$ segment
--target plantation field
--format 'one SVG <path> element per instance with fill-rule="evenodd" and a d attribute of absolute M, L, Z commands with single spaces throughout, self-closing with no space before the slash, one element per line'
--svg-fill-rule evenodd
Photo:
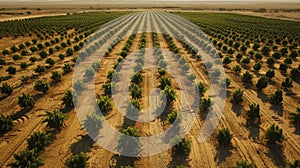
<path fill-rule="evenodd" d="M 236 167 L 240 166 L 259 167 L 300 167 L 300 149 L 300 22 L 265 18 L 228 13 L 192 12 L 173 12 L 146 11 L 142 12 L 93 12 L 59 16 L 51 16 L 11 21 L 0 22 L 0 150 L 0 167 L 51 167 L 91 167 Z M 190 129 L 185 137 L 173 137 L 181 139 L 171 148 L 158 154 L 150 156 L 143 155 L 150 146 L 142 143 L 142 138 L 157 135 L 169 128 L 175 128 L 179 134 Z M 126 135 L 141 138 L 114 149 L 121 154 L 128 149 L 135 151 L 139 157 L 127 157 L 109 151 L 92 140 L 96 137 L 103 144 L 121 143 L 124 137 L 112 137 L 105 123 Z M 91 100 L 89 92 L 79 91 L 85 88 L 93 88 L 90 84 L 95 84 L 94 88 L 98 105 L 85 109 L 88 114 L 84 121 L 79 118 L 73 105 L 84 104 Z M 216 128 L 206 141 L 200 143 L 199 136 L 211 116 L 221 114 Z M 193 92 L 181 86 L 194 84 L 199 91 L 201 99 L 194 103 L 200 105 L 196 110 L 188 109 L 182 104 L 193 104 L 193 98 L 188 96 Z M 146 122 L 141 121 L 153 117 L 152 108 L 163 106 L 158 95 L 153 95 L 156 88 L 162 89 L 159 94 L 164 94 L 168 100 L 162 114 Z M 216 98 L 219 93 L 227 93 L 223 108 L 220 100 Z M 74 78 L 73 74 L 79 66 L 83 75 Z M 118 86 L 113 83 L 115 77 L 126 84 Z M 112 91 L 127 93 L 119 97 L 114 97 Z M 189 119 L 195 115 L 195 122 L 192 126 Z M 125 110 L 126 116 L 120 112 L 119 104 Z M 96 113 L 96 106 L 100 108 L 102 114 Z M 102 55 L 101 60 L 94 55 Z M 72 96 L 76 97 L 76 101 L 72 102 Z M 150 148 L 155 149 L 156 145 L 152 144 Z M 140 111 L 132 110 L 133 106 Z M 214 86 L 221 87 L 214 90 Z"/>

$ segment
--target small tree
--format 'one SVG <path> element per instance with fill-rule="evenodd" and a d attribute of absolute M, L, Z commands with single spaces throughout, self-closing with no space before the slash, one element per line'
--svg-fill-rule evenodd
<path fill-rule="evenodd" d="M 112 104 L 111 99 L 107 96 L 100 96 L 100 97 L 97 102 L 98 105 L 100 109 L 101 113 L 105 114 L 112 110 Z"/>
<path fill-rule="evenodd" d="M 236 166 L 232 168 L 255 168 L 255 167 L 253 163 L 249 163 L 246 161 L 238 161 L 236 164 Z"/>
<path fill-rule="evenodd" d="M 226 78 L 222 80 L 221 83 L 222 86 L 229 87 L 232 81 L 230 78 Z"/>
<path fill-rule="evenodd" d="M 87 118 L 84 120 L 83 125 L 85 129 L 88 133 L 90 136 L 95 137 L 98 133 L 99 131 L 102 127 L 103 118 L 96 114 L 91 114 L 86 116 Z"/>
<path fill-rule="evenodd" d="M 170 124 L 174 123 L 176 120 L 178 115 L 177 111 L 173 110 L 172 111 L 172 112 L 167 115 L 168 121 Z"/>
<path fill-rule="evenodd" d="M 165 87 L 169 86 L 169 88 L 172 84 L 172 83 L 171 79 L 165 76 L 162 76 L 159 81 L 160 81 L 160 83 L 158 87 L 163 90 L 165 89 Z"/>
<path fill-rule="evenodd" d="M 267 143 L 271 145 L 272 145 L 278 142 L 282 142 L 285 138 L 283 134 L 283 130 L 278 126 L 274 124 L 272 124 L 267 130 L 266 135 Z"/>
<path fill-rule="evenodd" d="M 239 89 L 233 92 L 233 98 L 231 100 L 232 103 L 240 103 L 244 100 L 242 98 L 244 91 L 240 89 Z"/>
<path fill-rule="evenodd" d="M 242 69 L 240 65 L 237 65 L 233 67 L 233 71 L 237 74 L 239 74 L 240 73 Z"/>
<path fill-rule="evenodd" d="M 34 107 L 35 101 L 34 103 L 34 99 L 31 95 L 23 93 L 21 93 L 23 94 L 18 97 L 18 102 L 19 106 L 20 106 L 26 109 L 27 108 L 32 109 Z"/>
<path fill-rule="evenodd" d="M 282 90 L 278 90 L 273 94 L 269 97 L 269 99 L 271 104 L 276 104 L 277 105 L 281 104 L 281 103 L 283 100 Z"/>
<path fill-rule="evenodd" d="M 44 66 L 40 65 L 39 65 L 33 70 L 40 75 L 47 70 L 46 69 Z"/>
<path fill-rule="evenodd" d="M 51 141 L 51 140 L 50 136 L 52 135 L 47 132 L 43 132 L 37 131 L 38 132 L 33 132 L 33 134 L 27 139 L 27 143 L 28 145 L 27 149 L 31 150 L 36 149 L 36 151 L 40 151 L 38 152 L 44 151 L 45 146 L 49 145 Z"/>
<path fill-rule="evenodd" d="M 167 86 L 166 86 L 164 90 L 161 92 L 164 93 L 167 99 L 167 103 L 170 105 L 171 104 L 176 100 L 177 96 L 176 90 L 174 88 Z"/>
<path fill-rule="evenodd" d="M 112 83 L 110 82 L 106 82 L 108 83 L 103 84 L 102 88 L 104 89 L 104 94 L 107 96 L 111 96 L 112 92 Z"/>
<path fill-rule="evenodd" d="M 118 147 L 117 145 L 116 149 L 127 153 L 135 154 L 138 154 L 139 149 L 141 144 L 139 139 L 140 135 L 139 130 L 133 127 L 130 126 L 120 132 L 123 134 L 120 137 L 118 141 Z M 125 136 L 137 137 L 134 139 L 130 139 Z"/>
<path fill-rule="evenodd" d="M 127 109 L 127 113 L 133 115 L 139 114 L 137 113 L 141 110 L 141 106 L 140 103 L 138 99 L 133 99 L 129 102 L 131 103 L 128 103 Z"/>
<path fill-rule="evenodd" d="M 68 56 L 72 56 L 74 53 L 74 52 L 73 48 L 68 48 L 66 52 L 67 57 Z"/>
<path fill-rule="evenodd" d="M 249 108 L 251 108 L 247 111 L 246 116 L 247 114 L 247 119 L 252 122 L 256 120 L 256 119 L 260 119 L 260 108 L 259 104 L 251 103 L 250 105 L 249 103 Z"/>
<path fill-rule="evenodd" d="M 266 72 L 266 77 L 268 77 L 270 79 L 274 77 L 275 77 L 275 73 L 274 70 L 271 69 Z"/>
<path fill-rule="evenodd" d="M 219 144 L 223 146 L 229 146 L 231 144 L 231 140 L 233 136 L 230 132 L 231 131 L 227 128 L 223 128 L 219 130 L 216 136 L 217 139 Z"/>
<path fill-rule="evenodd" d="M 291 78 L 296 81 L 299 81 L 300 79 L 300 69 L 298 68 L 293 68 L 290 73 Z"/>
<path fill-rule="evenodd" d="M 52 112 L 46 111 L 46 117 L 47 118 L 43 119 L 43 123 L 47 123 L 47 127 L 50 128 L 56 129 L 57 130 L 61 130 L 61 128 L 64 122 L 67 118 L 68 117 L 59 110 L 55 110 Z"/>
<path fill-rule="evenodd" d="M 189 139 L 185 138 L 180 138 L 176 144 L 174 145 L 172 150 L 177 154 L 184 155 L 188 155 L 190 153 L 191 149 L 191 145 L 192 141 Z"/>
<path fill-rule="evenodd" d="M 5 133 L 9 131 L 13 128 L 13 121 L 10 116 L 5 116 L 2 114 L 0 114 L 0 135 Z"/>
<path fill-rule="evenodd" d="M 258 90 L 259 91 L 260 91 L 265 88 L 267 87 L 268 83 L 268 79 L 266 77 L 262 76 L 263 77 L 260 77 L 256 85 L 256 86 Z"/>
<path fill-rule="evenodd" d="M 246 65 L 250 63 L 250 57 L 247 57 L 243 58 L 241 62 L 244 64 L 246 64 Z"/>
<path fill-rule="evenodd" d="M 259 71 L 261 68 L 262 67 L 262 63 L 260 62 L 258 62 L 253 65 L 253 69 L 256 71 Z"/>
<path fill-rule="evenodd" d="M 25 69 L 27 68 L 28 64 L 26 62 L 22 62 L 21 64 L 20 62 L 20 68 Z"/>
<path fill-rule="evenodd" d="M 136 84 L 139 85 L 142 83 L 144 78 L 143 77 L 141 73 L 139 72 L 135 73 L 131 78 L 131 82 Z"/>
<path fill-rule="evenodd" d="M 7 83 L 5 83 L 7 82 L 3 83 L 1 89 L 1 93 L 4 94 L 11 95 L 11 94 L 13 90 L 11 86 Z"/>
<path fill-rule="evenodd" d="M 230 58 L 230 56 L 229 58 L 228 56 L 223 59 L 223 64 L 226 65 L 230 64 L 232 61 Z"/>
<path fill-rule="evenodd" d="M 39 55 L 41 58 L 46 58 L 48 55 L 48 53 L 44 50 L 40 52 Z"/>
<path fill-rule="evenodd" d="M 288 68 L 288 65 L 284 63 L 281 63 L 279 69 L 284 72 L 286 72 Z"/>
<path fill-rule="evenodd" d="M 138 99 L 142 97 L 142 90 L 138 85 L 134 84 L 133 84 L 130 90 L 131 95 L 133 99 Z"/>
<path fill-rule="evenodd" d="M 68 64 L 64 64 L 62 68 L 63 72 L 66 74 L 72 71 L 71 65 L 67 63 Z"/>
<path fill-rule="evenodd" d="M 35 150 L 23 150 L 25 151 L 21 151 L 20 154 L 14 154 L 14 156 L 15 162 L 10 163 L 7 165 L 13 168 L 37 168 L 42 166 L 43 165 L 44 165 L 43 159 L 39 158 L 38 159 L 39 152 Z"/>
<path fill-rule="evenodd" d="M 67 107 L 73 107 L 74 105 L 73 100 L 75 97 L 74 91 L 73 93 L 71 90 L 67 90 L 64 94 L 63 99 L 62 97 L 63 105 L 65 105 Z"/>
<path fill-rule="evenodd" d="M 158 72 L 161 77 L 166 75 L 167 73 L 165 69 L 159 69 Z"/>
<path fill-rule="evenodd" d="M 51 80 L 52 78 L 53 82 L 57 82 L 56 83 L 61 81 L 62 75 L 60 72 L 56 71 L 52 71 L 51 74 L 52 72 Z"/>
<path fill-rule="evenodd" d="M 285 88 L 285 89 L 293 87 L 293 80 L 289 77 L 288 77 L 284 80 L 286 81 L 283 81 L 281 85 L 283 85 L 281 86 Z"/>
<path fill-rule="evenodd" d="M 65 163 L 66 167 L 71 168 L 85 168 L 87 167 L 87 163 L 88 157 L 87 158 L 86 154 L 81 152 L 81 153 L 78 154 L 73 156 L 72 157 L 67 159 Z"/>
<path fill-rule="evenodd" d="M 246 83 L 252 84 L 252 82 L 253 74 L 252 74 L 247 71 L 241 76 L 242 81 Z"/>
<path fill-rule="evenodd" d="M 300 108 L 297 108 L 297 109 L 294 113 L 290 113 L 290 118 L 292 122 L 293 123 L 298 127 L 300 127 Z"/>
<path fill-rule="evenodd" d="M 266 63 L 267 63 L 270 68 L 274 68 L 273 67 L 275 63 L 275 59 L 273 58 L 268 58 Z"/>
<path fill-rule="evenodd" d="M 37 58 L 33 56 L 32 57 L 31 56 L 29 60 L 33 63 L 37 61 Z"/>
<path fill-rule="evenodd" d="M 199 82 L 196 86 L 197 88 L 195 89 L 198 89 L 200 96 L 203 97 L 205 93 L 206 93 L 208 89 L 206 85 L 202 82 Z"/>
<path fill-rule="evenodd" d="M 12 75 L 16 74 L 16 68 L 12 66 L 9 66 L 6 70 L 7 73 L 8 71 L 8 74 Z"/>
<path fill-rule="evenodd" d="M 55 63 L 55 61 L 51 58 L 47 58 L 45 62 L 45 63 L 49 65 L 49 67 L 52 67 Z"/>
<path fill-rule="evenodd" d="M 34 88 L 35 90 L 43 92 L 44 94 L 48 92 L 50 88 L 50 85 L 46 80 L 42 79 L 41 80 L 37 80 L 35 83 Z"/>
<path fill-rule="evenodd" d="M 202 113 L 206 113 L 209 112 L 209 111 L 212 106 L 212 104 L 213 104 L 211 99 L 209 98 L 201 98 L 200 103 L 200 110 Z"/>
<path fill-rule="evenodd" d="M 90 80 L 94 77 L 96 73 L 94 69 L 92 67 L 88 67 L 85 71 L 84 77 L 89 80 Z"/>

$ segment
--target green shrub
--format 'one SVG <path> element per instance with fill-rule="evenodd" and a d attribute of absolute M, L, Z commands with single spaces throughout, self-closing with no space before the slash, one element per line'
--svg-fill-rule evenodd
<path fill-rule="evenodd" d="M 64 94 L 63 99 L 62 97 L 63 105 L 65 105 L 67 107 L 72 107 L 74 106 L 73 99 L 75 100 L 76 95 L 75 94 L 75 93 L 70 90 L 67 90 Z"/>
<path fill-rule="evenodd" d="M 27 64 L 26 62 L 22 62 L 20 65 L 20 68 L 25 69 L 26 69 L 28 65 Z"/>
<path fill-rule="evenodd" d="M 112 110 L 112 104 L 111 99 L 107 96 L 100 96 L 98 100 L 97 99 L 97 103 L 100 109 L 101 113 L 105 114 Z"/>
<path fill-rule="evenodd" d="M 3 134 L 7 133 L 9 131 L 13 128 L 13 121 L 10 116 L 5 116 L 2 114 L 0 114 L 0 135 Z"/>
<path fill-rule="evenodd" d="M 260 91 L 268 86 L 268 79 L 266 77 L 262 76 L 263 77 L 260 77 L 256 85 L 257 89 L 259 90 L 257 91 Z"/>
<path fill-rule="evenodd" d="M 98 115 L 93 113 L 94 114 L 91 114 L 87 115 L 85 121 L 84 119 L 83 125 L 85 129 L 88 133 L 90 136 L 95 137 L 98 133 L 99 131 L 102 127 L 103 118 Z"/>
<path fill-rule="evenodd" d="M 32 58 L 31 56 L 29 60 L 33 63 L 37 61 L 37 58 L 34 56 L 32 56 Z"/>
<path fill-rule="evenodd" d="M 46 80 L 42 79 L 41 80 L 37 80 L 35 83 L 34 88 L 36 90 L 44 93 L 44 94 L 48 92 L 50 88 L 50 85 Z"/>
<path fill-rule="evenodd" d="M 26 109 L 28 108 L 31 109 L 34 107 L 35 101 L 34 103 L 34 99 L 31 95 L 23 93 L 21 93 L 23 94 L 18 97 L 18 102 L 19 106 L 20 106 Z"/>
<path fill-rule="evenodd" d="M 44 66 L 40 65 L 39 65 L 33 70 L 40 75 L 47 70 L 46 69 Z"/>
<path fill-rule="evenodd" d="M 240 89 L 239 89 L 233 92 L 233 98 L 231 100 L 232 103 L 240 103 L 244 100 L 242 98 L 244 91 Z"/>
<path fill-rule="evenodd" d="M 88 158 L 85 153 L 80 153 L 76 155 L 74 155 L 70 158 L 67 159 L 65 163 L 66 167 L 71 168 L 86 168 L 87 166 L 87 162 Z"/>
<path fill-rule="evenodd" d="M 192 141 L 190 139 L 184 138 L 180 138 L 177 143 L 173 146 L 173 152 L 177 153 L 175 154 L 185 155 L 189 155 L 189 154 L 191 150 L 191 145 Z"/>
<path fill-rule="evenodd" d="M 46 123 L 48 124 L 46 125 L 48 128 L 52 128 L 57 130 L 61 130 L 61 126 L 62 127 L 64 122 L 67 118 L 68 117 L 59 110 L 55 110 L 52 112 L 46 111 L 46 118 L 41 122 Z"/>
<path fill-rule="evenodd" d="M 230 132 L 231 131 L 227 128 L 223 128 L 219 130 L 216 136 L 217 139 L 219 144 L 223 146 L 227 146 L 231 144 L 231 140 L 233 136 Z"/>
<path fill-rule="evenodd" d="M 62 69 L 65 74 L 66 74 L 72 71 L 71 65 L 67 63 L 63 65 Z"/>
<path fill-rule="evenodd" d="M 266 135 L 267 143 L 271 145 L 272 145 L 278 142 L 282 142 L 285 138 L 283 134 L 283 130 L 276 125 L 274 124 L 272 124 L 267 130 Z"/>
<path fill-rule="evenodd" d="M 28 150 L 32 150 L 35 149 L 40 152 L 43 151 L 44 151 L 45 147 L 50 144 L 51 140 L 50 135 L 51 137 L 51 134 L 47 132 L 43 132 L 37 131 L 38 132 L 33 132 L 33 133 L 27 140 L 28 147 L 27 148 Z"/>
<path fill-rule="evenodd" d="M 277 105 L 281 104 L 281 103 L 283 100 L 282 90 L 277 90 L 276 92 L 269 97 L 270 103 L 273 104 Z"/>
<path fill-rule="evenodd" d="M 7 83 L 5 83 L 7 82 L 3 83 L 1 89 L 1 93 L 4 94 L 11 95 L 13 90 L 11 86 Z"/>
<path fill-rule="evenodd" d="M 249 103 L 249 108 L 251 108 L 247 111 L 246 115 L 248 120 L 252 122 L 255 121 L 255 120 L 260 118 L 260 108 L 259 104 L 251 103 L 250 105 Z"/>
<path fill-rule="evenodd" d="M 62 77 L 62 74 L 60 72 L 56 71 L 52 71 L 51 74 L 52 72 L 51 80 L 52 78 L 53 82 L 60 82 Z"/>
<path fill-rule="evenodd" d="M 6 70 L 7 73 L 8 71 L 8 74 L 12 75 L 16 74 L 16 68 L 12 66 L 9 66 Z"/>

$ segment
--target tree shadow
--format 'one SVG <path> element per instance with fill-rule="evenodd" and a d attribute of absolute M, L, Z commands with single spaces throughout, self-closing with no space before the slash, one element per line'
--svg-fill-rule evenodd
<path fill-rule="evenodd" d="M 268 99 L 268 95 L 261 91 L 257 91 L 257 97 L 259 98 L 265 103 L 269 101 Z"/>
<path fill-rule="evenodd" d="M 278 144 L 273 144 L 275 145 L 267 145 L 269 148 L 269 150 L 267 154 L 271 159 L 274 164 L 278 167 L 282 167 L 282 168 L 286 166 L 286 158 L 284 154 L 283 148 L 282 146 Z"/>
<path fill-rule="evenodd" d="M 270 85 L 276 85 L 276 82 L 271 79 L 268 81 Z"/>
<path fill-rule="evenodd" d="M 27 109 L 22 109 L 19 111 L 10 116 L 12 120 L 16 120 L 22 117 L 23 116 L 24 116 L 32 109 L 25 108 Z"/>
<path fill-rule="evenodd" d="M 233 103 L 232 106 L 232 110 L 235 114 L 236 113 L 237 116 L 240 116 L 242 113 L 243 106 L 242 105 L 237 103 Z"/>
<path fill-rule="evenodd" d="M 272 110 L 278 114 L 279 116 L 283 116 L 283 108 L 282 104 L 278 105 L 272 104 L 270 108 Z"/>
<path fill-rule="evenodd" d="M 226 146 L 218 145 L 217 148 L 217 153 L 215 157 L 214 158 L 214 159 L 217 163 L 218 165 L 226 161 L 226 158 L 231 156 L 232 155 L 232 151 L 234 148 L 234 147 L 230 145 L 231 146 Z"/>
<path fill-rule="evenodd" d="M 109 168 L 120 168 L 122 166 L 127 166 L 134 167 L 134 162 L 135 162 L 137 158 L 132 157 L 128 157 L 124 156 L 115 155 L 110 159 L 109 164 Z"/>
<path fill-rule="evenodd" d="M 179 154 L 174 151 L 172 151 L 172 153 L 171 158 L 172 158 L 168 165 L 169 168 L 174 168 L 178 165 L 183 165 L 185 167 L 189 167 L 188 164 L 188 159 L 187 161 L 188 155 L 183 154 Z"/>
<path fill-rule="evenodd" d="M 0 97 L 0 101 L 1 101 L 7 98 L 8 97 L 10 96 L 8 95 L 4 95 Z"/>
<path fill-rule="evenodd" d="M 89 152 L 92 147 L 95 143 L 93 139 L 87 134 L 88 135 L 81 136 L 81 139 L 75 143 L 72 144 L 70 148 L 71 151 L 73 155 L 80 154 L 78 153 L 82 152 L 86 153 Z"/>
<path fill-rule="evenodd" d="M 249 130 L 249 135 L 248 137 L 254 140 L 259 140 L 260 130 L 260 121 L 255 122 L 247 120 L 247 124 L 246 122 L 247 127 Z"/>

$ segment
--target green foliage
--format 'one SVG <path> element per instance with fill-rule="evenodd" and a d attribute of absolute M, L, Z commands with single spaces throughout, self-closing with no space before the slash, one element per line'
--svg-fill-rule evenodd
<path fill-rule="evenodd" d="M 184 138 L 180 138 L 176 144 L 174 145 L 172 150 L 177 154 L 184 155 L 186 156 L 189 155 L 189 154 L 191 150 L 191 145 L 192 141 L 190 139 Z"/>
<path fill-rule="evenodd" d="M 281 63 L 279 69 L 283 71 L 284 72 L 286 72 L 289 66 L 287 64 L 283 63 Z"/>
<path fill-rule="evenodd" d="M 59 54 L 59 58 L 62 60 L 64 60 L 66 56 L 64 55 L 66 54 Z"/>
<path fill-rule="evenodd" d="M 73 157 L 67 159 L 65 163 L 66 167 L 71 168 L 86 168 L 87 166 L 87 162 L 88 158 L 85 153 L 81 153 L 83 152 L 80 153 L 76 155 L 71 156 Z"/>
<path fill-rule="evenodd" d="M 100 109 L 101 113 L 105 114 L 112 110 L 112 103 L 111 99 L 107 96 L 100 96 L 98 100 L 97 99 L 97 103 Z"/>
<path fill-rule="evenodd" d="M 34 149 L 39 152 L 44 151 L 44 148 L 48 145 L 50 144 L 51 140 L 51 134 L 47 132 L 43 132 L 37 131 L 38 132 L 33 132 L 33 133 L 27 140 L 28 147 L 27 148 L 28 150 L 32 150 Z"/>
<path fill-rule="evenodd" d="M 60 72 L 56 71 L 52 71 L 51 74 L 52 72 L 52 76 L 50 78 L 54 81 L 52 82 L 56 82 L 56 83 L 61 81 L 62 75 Z"/>
<path fill-rule="evenodd" d="M 259 91 L 260 91 L 268 86 L 268 79 L 266 77 L 262 76 L 262 78 L 261 76 L 257 82 L 256 86 L 258 90 Z"/>
<path fill-rule="evenodd" d="M 73 48 L 68 48 L 66 51 L 66 55 L 69 56 L 71 56 L 75 53 L 74 52 Z"/>
<path fill-rule="evenodd" d="M 270 103 L 273 104 L 277 105 L 281 104 L 281 103 L 283 100 L 282 90 L 276 90 L 276 92 L 269 97 Z"/>
<path fill-rule="evenodd" d="M 253 66 L 253 68 L 255 71 L 259 71 L 261 69 L 262 65 L 262 63 L 261 62 L 256 62 Z"/>
<path fill-rule="evenodd" d="M 6 83 L 2 83 L 1 92 L 3 94 L 11 95 L 11 94 L 13 90 L 13 89 L 9 84 L 5 82 Z"/>
<path fill-rule="evenodd" d="M 29 60 L 33 63 L 37 61 L 37 58 L 34 56 L 32 56 L 32 58 L 31 56 Z"/>
<path fill-rule="evenodd" d="M 221 83 L 222 86 L 229 87 L 232 81 L 230 78 L 226 78 L 222 80 Z"/>
<path fill-rule="evenodd" d="M 44 94 L 48 92 L 50 88 L 50 85 L 46 80 L 42 79 L 41 80 L 37 80 L 35 83 L 34 88 L 36 90 L 44 93 Z"/>
<path fill-rule="evenodd" d="M 219 144 L 223 146 L 229 146 L 231 144 L 231 140 L 233 136 L 233 134 L 231 134 L 229 129 L 227 128 L 222 128 L 221 130 L 220 128 L 216 136 L 217 139 Z"/>
<path fill-rule="evenodd" d="M 89 80 L 93 78 L 94 77 L 96 73 L 94 69 L 92 67 L 88 67 L 85 71 L 84 77 Z"/>
<path fill-rule="evenodd" d="M 87 115 L 85 121 L 84 119 L 83 125 L 85 129 L 88 133 L 89 135 L 93 137 L 97 135 L 99 131 L 102 127 L 103 118 L 98 115 L 93 113 L 94 114 L 91 114 Z"/>
<path fill-rule="evenodd" d="M 235 164 L 237 165 L 232 168 L 255 168 L 254 164 L 253 163 L 249 163 L 246 161 L 239 161 Z"/>
<path fill-rule="evenodd" d="M 267 129 L 266 136 L 267 137 L 265 137 L 267 141 L 268 144 L 272 145 L 278 142 L 282 142 L 285 138 L 283 134 L 283 130 L 278 126 L 274 124 L 273 124 Z"/>
<path fill-rule="evenodd" d="M 300 69 L 298 68 L 293 68 L 290 73 L 291 78 L 296 81 L 299 81 L 300 79 Z"/>
<path fill-rule="evenodd" d="M 0 58 L 0 65 L 6 65 L 6 62 L 4 58 Z"/>
<path fill-rule="evenodd" d="M 45 58 L 49 55 L 48 54 L 45 50 L 42 50 L 39 54 L 39 55 L 41 58 Z"/>
<path fill-rule="evenodd" d="M 233 71 L 237 74 L 241 72 L 242 69 L 240 65 L 237 65 L 233 67 Z"/>
<path fill-rule="evenodd" d="M 281 83 L 282 87 L 286 88 L 285 89 L 293 87 L 293 80 L 289 77 L 288 77 L 285 79 L 286 80 Z"/>
<path fill-rule="evenodd" d="M 213 104 L 211 99 L 209 98 L 201 98 L 200 103 L 200 107 L 199 105 L 200 110 L 202 113 L 206 113 L 209 112 L 209 111 L 212 106 L 212 104 Z"/>
<path fill-rule="evenodd" d="M 47 58 L 45 62 L 45 63 L 49 65 L 49 67 L 52 67 L 55 63 L 55 61 L 51 58 Z"/>
<path fill-rule="evenodd" d="M 144 78 L 143 77 L 141 72 L 138 72 L 134 74 L 131 78 L 131 82 L 136 84 L 139 85 L 142 83 Z"/>
<path fill-rule="evenodd" d="M 233 61 L 229 58 L 231 57 L 225 57 L 223 60 L 223 64 L 225 64 L 226 65 L 231 63 Z"/>
<path fill-rule="evenodd" d="M 234 91 L 232 95 L 233 95 L 233 98 L 231 100 L 232 103 L 240 103 L 244 100 L 242 98 L 244 91 L 240 89 L 239 89 L 235 91 Z"/>
<path fill-rule="evenodd" d="M 44 66 L 40 65 L 39 65 L 33 70 L 40 75 L 47 70 L 46 69 Z"/>
<path fill-rule="evenodd" d="M 252 122 L 255 121 L 255 120 L 260 118 L 260 108 L 259 104 L 251 103 L 250 105 L 249 103 L 249 108 L 251 108 L 247 111 L 246 115 L 248 120 Z"/>
<path fill-rule="evenodd" d="M 139 149 L 141 144 L 139 139 L 140 135 L 139 130 L 133 127 L 130 126 L 125 129 L 121 130 L 122 135 L 121 136 L 118 141 L 118 146 L 116 148 L 117 150 L 122 151 L 128 153 L 134 154 L 138 154 Z M 125 136 L 138 137 L 134 139 L 130 139 Z"/>
<path fill-rule="evenodd" d="M 35 101 L 34 103 L 34 99 L 31 95 L 23 93 L 18 97 L 18 102 L 19 106 L 20 106 L 26 109 L 27 108 L 32 109 L 34 107 Z"/>
<path fill-rule="evenodd" d="M 20 66 L 22 69 L 26 69 L 28 65 L 26 62 L 22 62 L 20 65 Z"/>
<path fill-rule="evenodd" d="M 0 114 L 0 135 L 5 133 L 11 130 L 12 129 L 14 124 L 13 125 L 13 121 L 10 116 L 5 116 L 2 114 Z"/>
<path fill-rule="evenodd" d="M 266 72 L 266 77 L 268 77 L 270 79 L 274 77 L 275 77 L 275 71 L 271 69 Z"/>
<path fill-rule="evenodd" d="M 296 108 L 298 109 L 293 113 L 290 113 L 290 118 L 292 122 L 293 123 L 298 127 L 300 128 L 300 108 Z"/>
<path fill-rule="evenodd" d="M 67 90 L 64 94 L 63 99 L 62 97 L 63 105 L 65 105 L 67 107 L 73 107 L 74 105 L 73 100 L 75 97 L 76 96 L 75 93 L 70 90 Z"/>
<path fill-rule="evenodd" d="M 6 70 L 7 73 L 8 71 L 8 74 L 12 75 L 16 74 L 16 68 L 12 66 L 9 66 Z"/>
<path fill-rule="evenodd" d="M 127 113 L 135 115 L 136 113 L 137 115 L 140 109 L 141 111 L 141 106 L 139 100 L 137 99 L 132 99 L 130 102 L 129 104 L 128 102 Z"/>
<path fill-rule="evenodd" d="M 172 83 L 171 79 L 165 76 L 162 76 L 159 80 L 160 83 L 158 87 L 163 90 L 168 86 L 170 87 L 172 84 Z"/>
<path fill-rule="evenodd" d="M 138 85 L 134 84 L 133 84 L 130 89 L 130 92 L 133 99 L 138 99 L 142 97 L 142 90 Z"/>
<path fill-rule="evenodd" d="M 252 84 L 252 82 L 253 74 L 252 74 L 247 71 L 246 72 L 245 71 L 241 77 L 242 81 L 246 83 Z"/>
<path fill-rule="evenodd" d="M 66 74 L 72 71 L 71 65 L 67 63 L 63 65 L 62 69 L 65 74 Z"/>
<path fill-rule="evenodd" d="M 61 128 L 64 122 L 67 118 L 67 115 L 63 114 L 60 110 L 55 110 L 52 112 L 46 111 L 46 116 L 43 120 L 42 122 L 47 124 L 46 126 L 49 128 L 55 129 L 57 130 L 61 130 Z"/>
<path fill-rule="evenodd" d="M 110 96 L 112 93 L 112 83 L 110 82 L 106 82 L 108 83 L 104 83 L 102 87 L 104 89 L 104 93 L 106 96 Z"/>
<path fill-rule="evenodd" d="M 22 151 L 18 154 L 14 154 L 14 157 L 15 161 L 11 163 L 10 163 L 7 165 L 13 168 L 37 168 L 42 166 L 43 165 L 44 165 L 43 159 L 39 158 L 38 159 L 39 152 L 35 150 L 26 150 Z"/>
<path fill-rule="evenodd" d="M 294 163 L 290 163 L 289 166 L 291 168 L 299 168 L 300 166 L 300 160 L 295 160 Z"/>
<path fill-rule="evenodd" d="M 170 113 L 167 115 L 168 121 L 170 124 L 174 123 L 176 121 L 178 114 L 178 112 L 174 110 L 172 110 L 171 113 Z"/>
<path fill-rule="evenodd" d="M 174 88 L 167 86 L 166 86 L 164 90 L 162 91 L 163 95 L 164 93 L 167 99 L 167 103 L 170 105 L 171 104 L 176 100 L 177 96 L 176 90 Z"/>

